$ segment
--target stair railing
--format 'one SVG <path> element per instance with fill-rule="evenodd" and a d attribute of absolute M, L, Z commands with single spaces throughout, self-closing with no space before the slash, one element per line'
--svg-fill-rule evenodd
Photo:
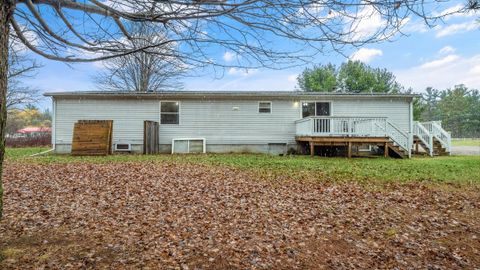
<path fill-rule="evenodd" d="M 386 120 L 384 124 L 384 126 L 377 125 L 378 128 L 382 129 L 386 137 L 388 137 L 397 145 L 408 153 L 408 154 L 410 158 L 411 152 L 411 147 L 410 143 L 411 139 L 410 136 L 395 125 L 390 122 L 391 121 Z"/>
<path fill-rule="evenodd" d="M 395 125 L 389 121 L 386 121 L 386 133 L 388 137 L 390 137 L 393 141 L 410 155 L 411 148 L 410 145 L 410 136 L 404 132 L 399 128 Z"/>
<path fill-rule="evenodd" d="M 414 135 L 418 137 L 422 143 L 428 147 L 428 154 L 433 157 L 433 137 L 431 133 L 427 130 L 427 128 L 417 121 L 415 121 L 413 127 L 413 129 Z"/>
<path fill-rule="evenodd" d="M 428 122 L 422 123 L 425 127 L 441 144 L 443 148 L 445 148 L 448 153 L 452 152 L 451 151 L 451 137 L 450 133 L 446 131 L 442 128 L 441 123 L 440 121 L 430 121 L 432 122 Z"/>

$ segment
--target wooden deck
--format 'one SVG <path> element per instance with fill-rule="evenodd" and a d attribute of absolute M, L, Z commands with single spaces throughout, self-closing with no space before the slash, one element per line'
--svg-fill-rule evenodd
<path fill-rule="evenodd" d="M 408 157 L 408 153 L 404 151 L 393 143 L 390 138 L 386 137 L 343 137 L 321 136 L 297 136 L 296 141 L 301 144 L 308 144 L 311 157 L 315 154 L 315 146 L 321 146 L 325 147 L 334 146 L 347 147 L 346 156 L 350 158 L 352 157 L 354 153 L 353 149 L 358 149 L 358 147 L 370 145 L 371 146 L 377 146 L 383 150 L 385 158 L 390 156 L 400 158 Z M 359 155 L 357 151 L 356 155 Z"/>
<path fill-rule="evenodd" d="M 345 146 L 347 150 L 346 156 L 352 157 L 352 148 L 358 149 L 358 146 L 367 145 L 374 145 L 382 149 L 386 156 L 405 157 L 410 155 L 410 139 L 409 135 L 392 123 L 385 117 L 343 117 L 321 116 L 307 117 L 296 121 L 296 139 L 298 143 L 308 144 L 310 148 L 310 153 L 314 156 L 316 146 Z"/>
<path fill-rule="evenodd" d="M 315 146 L 329 147 L 328 146 L 346 147 L 346 156 L 352 157 L 352 148 L 358 150 L 358 146 L 367 145 L 376 146 L 383 150 L 385 156 L 389 156 L 402 158 L 411 156 L 413 145 L 414 147 L 413 152 L 419 153 L 419 146 L 421 146 L 425 152 L 431 156 L 438 155 L 448 155 L 450 151 L 451 137 L 449 133 L 442 128 L 440 122 L 423 122 L 425 123 L 414 122 L 412 134 L 402 129 L 384 117 L 345 117 L 323 116 L 311 116 L 296 121 L 296 141 L 300 144 L 308 148 L 311 155 L 315 155 Z M 337 150 L 342 153 L 344 150 Z M 333 152 L 338 152 L 334 148 Z"/>

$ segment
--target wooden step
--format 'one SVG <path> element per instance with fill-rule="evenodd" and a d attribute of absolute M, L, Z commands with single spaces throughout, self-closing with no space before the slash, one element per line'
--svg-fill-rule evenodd
<path fill-rule="evenodd" d="M 430 150 L 429 146 L 424 143 L 422 143 L 424 142 L 417 137 L 419 136 L 414 135 L 414 145 L 416 144 L 420 145 L 427 154 L 431 153 L 430 152 Z M 415 151 L 417 154 L 421 152 Z"/>
<path fill-rule="evenodd" d="M 390 155 L 399 158 L 403 158 L 408 157 L 408 152 L 407 152 L 400 147 L 401 146 L 396 145 L 392 142 L 391 142 L 387 144 L 388 148 L 387 151 L 391 150 L 392 151 L 388 153 L 394 152 L 394 155 Z"/>

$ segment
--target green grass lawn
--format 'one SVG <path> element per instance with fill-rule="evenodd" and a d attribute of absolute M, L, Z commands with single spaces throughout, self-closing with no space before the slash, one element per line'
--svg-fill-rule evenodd
<path fill-rule="evenodd" d="M 255 154 L 210 154 L 188 155 L 114 155 L 103 157 L 77 157 L 66 155 L 48 155 L 28 157 L 32 154 L 47 150 L 40 148 L 19 148 L 15 149 L 7 149 L 6 156 L 8 162 L 21 162 L 46 164 L 53 163 L 68 163 L 75 162 L 98 163 L 123 162 L 166 162 L 178 164 L 187 163 L 229 167 L 250 170 L 256 172 L 261 176 L 270 179 L 298 179 L 331 181 L 386 182 L 394 181 L 399 182 L 419 181 L 453 183 L 480 184 L 480 156 L 417 157 L 409 159 L 373 158 L 328 158 L 304 156 L 275 156 Z"/>
<path fill-rule="evenodd" d="M 452 139 L 452 146 L 480 146 L 480 139 L 472 139 L 458 140 Z"/>

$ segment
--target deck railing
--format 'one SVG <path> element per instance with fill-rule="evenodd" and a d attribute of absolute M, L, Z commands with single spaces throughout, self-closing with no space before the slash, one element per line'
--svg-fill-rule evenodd
<path fill-rule="evenodd" d="M 315 116 L 301 119 L 296 121 L 296 136 L 321 136 L 370 137 L 389 137 L 398 145 L 408 152 L 410 152 L 410 138 L 408 134 L 402 131 L 396 126 L 388 121 L 387 117 L 349 117 Z"/>
<path fill-rule="evenodd" d="M 413 127 L 413 132 L 424 145 L 428 147 L 428 154 L 433 157 L 433 136 L 423 124 L 417 121 L 415 121 Z"/>
<path fill-rule="evenodd" d="M 411 139 L 409 135 L 401 130 L 401 129 L 392 123 L 387 120 L 387 122 L 386 135 L 391 139 L 398 145 L 409 153 L 409 157 L 411 154 Z"/>
<path fill-rule="evenodd" d="M 440 142 L 443 148 L 445 148 L 448 153 L 450 153 L 451 147 L 451 137 L 450 133 L 446 131 L 442 128 L 441 123 L 440 121 L 433 121 L 429 122 L 424 122 L 422 123 L 423 125 L 427 130 L 433 136 Z"/>
<path fill-rule="evenodd" d="M 296 121 L 297 130 L 296 131 L 297 136 L 368 136 L 372 137 L 385 136 L 385 131 L 387 119 L 379 117 L 323 117 L 319 116 L 317 117 L 309 117 Z"/>

